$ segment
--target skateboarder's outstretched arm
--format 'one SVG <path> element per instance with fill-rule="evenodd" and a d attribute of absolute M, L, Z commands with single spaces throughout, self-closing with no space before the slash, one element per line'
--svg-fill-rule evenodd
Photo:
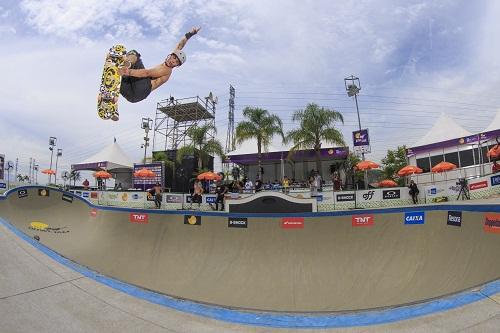
<path fill-rule="evenodd" d="M 186 58 L 185 53 L 181 51 L 188 41 L 193 35 L 197 34 L 201 27 L 193 28 L 190 32 L 186 33 L 184 37 L 180 40 L 173 52 L 169 54 L 165 61 L 161 64 L 153 68 L 147 69 L 137 69 L 121 68 L 119 71 L 121 75 L 137 77 L 148 77 L 155 78 L 166 77 L 167 81 L 171 73 L 173 68 L 177 67 L 181 65 L 185 62 Z"/>

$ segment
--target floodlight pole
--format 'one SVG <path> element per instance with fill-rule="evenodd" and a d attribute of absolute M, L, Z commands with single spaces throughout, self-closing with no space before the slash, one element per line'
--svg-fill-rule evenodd
<path fill-rule="evenodd" d="M 357 114 L 359 130 L 361 131 L 362 128 L 361 125 L 359 109 L 357 98 L 357 95 L 361 89 L 360 82 L 359 78 L 352 75 L 351 76 L 344 79 L 345 86 L 348 96 L 350 97 L 354 96 Z M 364 177 L 365 189 L 367 189 L 368 182 L 367 175 L 367 170 L 365 170 L 364 173 Z M 365 153 L 363 152 L 361 154 L 362 156 L 362 160 L 365 161 Z M 348 81 L 350 82 L 348 85 Z"/>
<path fill-rule="evenodd" d="M 144 165 L 146 162 L 147 148 L 149 145 L 149 141 L 148 134 L 149 132 L 152 128 L 152 119 L 148 118 L 142 118 L 141 128 L 144 129 L 145 133 L 144 142 Z"/>
<path fill-rule="evenodd" d="M 56 137 L 50 137 L 49 140 L 49 150 L 51 151 L 51 155 L 50 168 L 48 169 L 52 170 L 53 156 L 53 152 L 54 148 L 56 145 Z M 49 185 L 51 181 L 51 174 L 49 171 Z"/>
<path fill-rule="evenodd" d="M 55 176 L 54 174 L 55 178 L 55 183 L 57 186 L 57 178 L 58 164 L 58 160 L 59 156 L 62 156 L 62 149 L 57 149 L 56 160 L 56 165 Z"/>

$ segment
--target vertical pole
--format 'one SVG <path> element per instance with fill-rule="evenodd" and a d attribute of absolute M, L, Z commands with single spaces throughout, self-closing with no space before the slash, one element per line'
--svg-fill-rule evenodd
<path fill-rule="evenodd" d="M 48 169 L 52 170 L 53 154 L 53 147 L 50 148 L 51 151 L 51 155 L 50 168 Z M 49 173 L 49 185 L 51 181 L 51 173 Z"/>
<path fill-rule="evenodd" d="M 361 130 L 361 123 L 360 119 L 359 108 L 357 98 L 357 94 L 355 94 L 354 97 L 355 97 L 355 101 L 357 113 L 359 130 Z M 364 179 L 365 189 L 369 188 L 368 187 L 368 183 L 367 170 L 364 170 Z M 362 160 L 365 161 L 365 154 L 366 153 L 362 152 Z"/>
<path fill-rule="evenodd" d="M 29 184 L 31 184 L 31 180 L 32 166 L 32 159 L 30 156 L 29 169 Z"/>
<path fill-rule="evenodd" d="M 36 182 L 34 182 L 35 164 L 36 166 L 35 160 L 33 157 L 32 169 L 30 175 L 31 182 L 36 184 Z"/>

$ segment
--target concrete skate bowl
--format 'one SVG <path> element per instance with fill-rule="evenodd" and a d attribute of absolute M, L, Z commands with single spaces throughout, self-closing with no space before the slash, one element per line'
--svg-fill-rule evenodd
<path fill-rule="evenodd" d="M 277 214 L 237 214 L 190 212 L 160 212 L 131 209 L 95 207 L 77 196 L 50 189 L 30 187 L 11 191 L 0 202 L 0 218 L 28 240 L 38 235 L 39 242 L 33 241 L 86 268 L 122 283 L 185 301 L 239 311 L 322 315 L 334 313 L 358 313 L 362 311 L 383 311 L 427 302 L 459 293 L 490 283 L 498 284 L 500 277 L 500 235 L 497 225 L 500 210 L 498 205 L 453 205 L 323 213 Z"/>

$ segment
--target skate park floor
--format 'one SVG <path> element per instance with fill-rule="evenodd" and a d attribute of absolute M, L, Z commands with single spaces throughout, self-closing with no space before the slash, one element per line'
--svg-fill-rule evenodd
<path fill-rule="evenodd" d="M 345 328 L 313 329 L 274 328 L 240 325 L 220 321 L 175 310 L 134 297 L 114 289 L 85 276 L 54 260 L 15 234 L 4 225 L 0 224 L 0 314 L 0 332 L 179 332 L 357 332 L 361 333 L 398 332 L 500 332 L 500 294 L 496 294 L 479 301 L 458 308 L 421 317 L 386 324 Z"/>

